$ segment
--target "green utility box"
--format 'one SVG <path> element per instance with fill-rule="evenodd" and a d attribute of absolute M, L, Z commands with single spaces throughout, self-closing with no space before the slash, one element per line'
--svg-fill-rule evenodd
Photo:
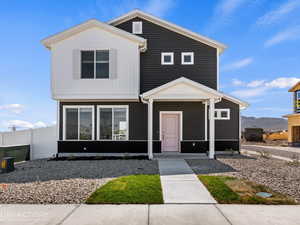
<path fill-rule="evenodd" d="M 1 172 L 3 173 L 7 173 L 13 171 L 14 171 L 14 159 L 16 158 L 12 157 L 4 157 L 1 161 Z"/>

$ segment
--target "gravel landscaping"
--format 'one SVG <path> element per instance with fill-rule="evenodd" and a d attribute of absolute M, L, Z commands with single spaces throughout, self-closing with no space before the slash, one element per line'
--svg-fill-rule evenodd
<path fill-rule="evenodd" d="M 300 166 L 295 166 L 291 165 L 285 161 L 274 159 L 268 159 L 257 156 L 253 156 L 249 157 L 241 155 L 240 156 L 219 156 L 217 160 L 187 160 L 188 164 L 189 164 L 196 174 L 210 174 L 227 175 L 246 179 L 256 183 L 264 185 L 271 188 L 273 190 L 292 197 L 300 203 Z M 212 167 L 209 169 L 207 169 L 209 163 Z"/>
<path fill-rule="evenodd" d="M 49 204 L 80 203 L 84 202 L 89 195 L 94 192 L 97 188 L 106 183 L 113 178 L 130 175 L 141 174 L 159 174 L 157 161 L 141 160 L 104 160 L 82 161 L 58 161 L 37 160 L 16 164 L 16 171 L 6 174 L 0 174 L 0 203 L 26 203 Z"/>

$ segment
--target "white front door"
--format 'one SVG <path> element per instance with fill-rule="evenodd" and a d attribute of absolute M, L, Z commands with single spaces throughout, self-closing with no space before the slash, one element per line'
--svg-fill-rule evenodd
<path fill-rule="evenodd" d="M 162 151 L 165 152 L 177 152 L 179 151 L 180 137 L 180 116 L 178 113 L 174 113 L 170 112 L 171 113 L 162 113 L 161 118 L 161 127 L 160 131 L 161 131 Z"/>

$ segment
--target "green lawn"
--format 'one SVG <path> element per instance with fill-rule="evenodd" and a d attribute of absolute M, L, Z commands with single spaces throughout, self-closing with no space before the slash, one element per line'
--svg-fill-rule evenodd
<path fill-rule="evenodd" d="M 218 176 L 198 175 L 199 178 L 207 188 L 215 199 L 220 203 L 227 204 L 266 204 L 271 205 L 276 204 L 274 205 L 283 204 L 298 204 L 294 200 L 279 193 L 275 192 L 269 188 L 262 185 L 259 185 L 249 181 L 226 176 Z M 269 198 L 263 198 L 256 195 L 259 192 L 267 192 L 272 194 L 273 196 Z"/>
<path fill-rule="evenodd" d="M 86 200 L 86 203 L 91 204 L 103 204 L 107 203 L 120 204 L 159 204 L 163 203 L 162 188 L 161 189 L 160 176 L 158 175 L 132 175 L 130 176 L 126 176 L 115 179 L 109 182 L 98 189 Z"/>

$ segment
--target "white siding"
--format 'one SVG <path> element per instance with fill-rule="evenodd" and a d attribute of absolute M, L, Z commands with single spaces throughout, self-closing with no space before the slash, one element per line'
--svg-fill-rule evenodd
<path fill-rule="evenodd" d="M 57 100 L 64 99 L 137 99 L 139 94 L 139 61 L 140 54 L 138 44 L 127 39 L 98 28 L 91 28 L 57 43 L 52 46 L 52 66 L 51 70 L 52 76 L 52 97 Z M 117 73 L 113 79 L 85 79 L 83 80 L 74 78 L 73 53 L 75 49 L 84 50 L 109 49 L 114 49 L 116 52 Z"/>

